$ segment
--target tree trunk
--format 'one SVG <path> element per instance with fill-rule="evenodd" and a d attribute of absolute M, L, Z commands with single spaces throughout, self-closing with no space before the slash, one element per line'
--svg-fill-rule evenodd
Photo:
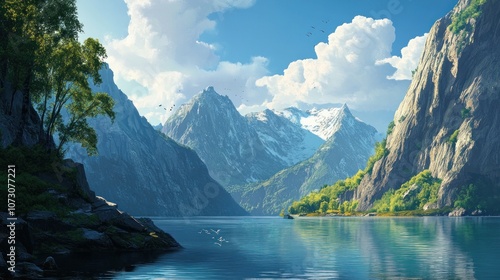
<path fill-rule="evenodd" d="M 32 71 L 28 71 L 28 73 L 24 82 L 22 93 L 22 98 L 23 96 L 22 102 L 21 115 L 19 119 L 19 124 L 17 128 L 16 136 L 12 145 L 19 146 L 23 144 L 23 136 L 25 128 L 27 123 L 30 118 L 30 114 L 31 100 L 30 95 L 31 83 Z M 33 70 L 33 67 L 28 68 Z M 14 99 L 14 94 L 13 97 Z"/>

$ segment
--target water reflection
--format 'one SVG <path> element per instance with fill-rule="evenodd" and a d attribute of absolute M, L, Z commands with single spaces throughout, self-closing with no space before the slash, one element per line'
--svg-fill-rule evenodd
<path fill-rule="evenodd" d="M 115 279 L 271 279 L 281 278 L 302 279 L 392 279 L 396 278 L 437 279 L 493 279 L 500 274 L 496 261 L 500 255 L 500 218 L 463 218 L 451 219 L 446 217 L 404 218 L 357 217 L 309 218 L 290 220 L 258 217 L 230 218 L 212 218 L 194 218 L 190 220 L 166 219 L 156 219 L 155 223 L 175 237 L 186 248 L 181 251 L 160 256 L 153 262 L 138 266 L 132 271 L 113 272 L 109 277 Z M 216 245 L 210 235 L 200 233 L 202 229 L 220 230 L 218 235 L 229 241 L 221 246 Z"/>
<path fill-rule="evenodd" d="M 294 230 L 308 249 L 303 265 L 307 271 L 329 271 L 340 278 L 381 279 L 402 277 L 407 278 L 446 279 L 474 279 L 479 278 L 477 268 L 484 267 L 481 271 L 481 276 L 494 277 L 498 276 L 499 269 L 488 265 L 500 256 L 497 252 L 500 247 L 499 220 L 495 218 L 460 218 L 454 219 L 439 217 L 407 218 L 332 218 L 300 219 L 295 221 Z M 475 265 L 473 251 L 478 251 L 477 259 L 481 263 Z M 482 250 L 475 250 L 471 247 L 484 244 Z M 491 220 L 488 228 L 484 224 L 485 219 Z"/>

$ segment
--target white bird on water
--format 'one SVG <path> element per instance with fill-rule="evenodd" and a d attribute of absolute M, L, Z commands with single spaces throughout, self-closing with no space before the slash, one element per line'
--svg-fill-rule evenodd
<path fill-rule="evenodd" d="M 226 243 L 230 241 L 225 240 L 222 236 L 217 240 L 222 243 L 222 242 L 226 242 Z"/>
<path fill-rule="evenodd" d="M 211 229 L 211 231 L 217 234 L 219 234 L 220 230 L 221 229 L 213 230 L 215 229 Z"/>

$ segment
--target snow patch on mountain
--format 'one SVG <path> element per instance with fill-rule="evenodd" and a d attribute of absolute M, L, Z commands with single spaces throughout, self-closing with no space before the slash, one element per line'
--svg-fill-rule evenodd
<path fill-rule="evenodd" d="M 299 125 L 304 129 L 309 131 L 326 141 L 340 128 L 340 121 L 343 117 L 344 114 L 352 115 L 345 103 L 344 105 L 339 108 L 313 109 L 305 111 L 306 112 L 294 107 L 287 108 L 282 111 L 275 111 L 276 114 L 288 119 L 293 123 Z"/>

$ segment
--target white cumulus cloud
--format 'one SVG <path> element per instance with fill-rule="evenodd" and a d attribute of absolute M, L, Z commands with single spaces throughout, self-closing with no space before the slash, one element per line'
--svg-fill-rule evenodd
<path fill-rule="evenodd" d="M 361 16 L 355 17 L 352 22 L 343 24 L 328 36 L 328 41 L 318 43 L 315 47 L 316 58 L 303 59 L 291 62 L 281 75 L 269 75 L 267 58 L 259 56 L 248 58 L 246 62 L 234 62 L 222 61 L 217 55 L 218 45 L 204 42 L 200 39 L 201 34 L 216 30 L 217 23 L 208 16 L 214 13 L 223 13 L 233 9 L 248 8 L 254 4 L 255 0 L 165 0 L 161 1 L 126 0 L 130 20 L 126 38 L 109 40 L 106 44 L 108 55 L 107 61 L 114 72 L 119 84 L 127 85 L 126 94 L 131 98 L 141 114 L 154 124 L 165 121 L 171 113 L 169 107 L 187 102 L 192 96 L 211 84 L 220 94 L 227 94 L 242 113 L 261 110 L 265 108 L 282 109 L 289 106 L 303 107 L 308 104 L 320 104 L 347 103 L 355 110 L 395 110 L 406 91 L 409 82 L 403 79 L 415 68 L 424 38 L 418 37 L 410 41 L 407 47 L 402 50 L 402 57 L 390 57 L 396 31 L 389 19 L 376 20 Z"/>
<path fill-rule="evenodd" d="M 418 36 L 410 40 L 406 47 L 402 48 L 401 53 L 402 57 L 394 56 L 377 61 L 378 65 L 387 63 L 396 68 L 396 72 L 390 76 L 388 76 L 388 79 L 403 80 L 412 80 L 412 72 L 417 68 L 421 55 L 423 51 L 426 40 L 428 33 L 426 33 L 422 36 Z"/>
<path fill-rule="evenodd" d="M 202 0 L 198 1 L 176 0 L 161 1 L 125 0 L 130 18 L 128 29 L 128 35 L 124 38 L 107 41 L 108 62 L 115 73 L 118 80 L 133 81 L 137 85 L 134 90 L 126 92 L 139 110 L 151 123 L 164 122 L 169 114 L 169 110 L 161 110 L 158 105 L 163 104 L 162 108 L 185 102 L 194 94 L 209 85 L 214 85 L 218 91 L 222 87 L 240 90 L 241 85 L 252 85 L 248 90 L 254 95 L 259 96 L 263 90 L 255 86 L 255 80 L 267 73 L 267 59 L 262 57 L 253 57 L 249 63 L 233 63 L 221 61 L 216 54 L 216 46 L 199 40 L 201 34 L 216 28 L 216 22 L 207 17 L 211 14 L 237 8 L 248 8 L 254 4 L 255 0 Z"/>
<path fill-rule="evenodd" d="M 267 88 L 273 97 L 265 106 L 272 108 L 279 109 L 290 106 L 298 106 L 302 103 L 316 104 L 331 103 L 348 103 L 350 107 L 361 110 L 380 109 L 388 109 L 395 110 L 405 93 L 408 83 L 387 79 L 391 72 L 391 67 L 387 65 L 381 65 L 376 62 L 390 57 L 392 47 L 395 37 L 395 30 L 391 21 L 387 19 L 377 20 L 357 15 L 351 22 L 339 26 L 328 38 L 328 43 L 321 42 L 314 47 L 317 58 L 298 60 L 291 63 L 282 75 L 266 76 L 256 81 L 257 86 Z"/>

